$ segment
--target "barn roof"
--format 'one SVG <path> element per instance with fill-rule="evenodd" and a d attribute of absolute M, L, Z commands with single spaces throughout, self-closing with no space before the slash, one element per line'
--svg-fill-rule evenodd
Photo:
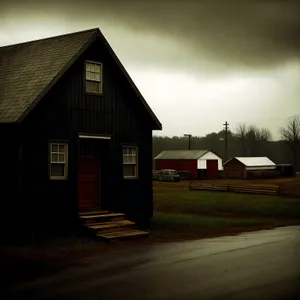
<path fill-rule="evenodd" d="M 125 76 L 131 86 L 157 126 L 157 129 L 162 129 L 161 124 L 135 85 L 125 69 L 98 28 L 52 37 L 8 46 L 0 47 L 0 123 L 13 123 L 22 120 L 33 108 L 39 101 L 61 77 L 83 52 L 98 38 L 102 41 Z"/>
<path fill-rule="evenodd" d="M 223 164 L 225 165 L 231 161 L 231 160 L 235 159 L 239 161 L 247 167 L 274 167 L 277 165 L 267 157 L 234 157 L 232 158 Z"/>
<path fill-rule="evenodd" d="M 159 153 L 154 159 L 198 159 L 205 154 L 211 150 L 167 150 Z"/>

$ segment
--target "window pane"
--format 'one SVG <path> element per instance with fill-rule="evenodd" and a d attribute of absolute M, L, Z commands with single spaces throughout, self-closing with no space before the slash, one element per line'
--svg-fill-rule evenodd
<path fill-rule="evenodd" d="M 52 153 L 51 156 L 51 162 L 58 162 L 58 154 L 56 153 Z"/>
<path fill-rule="evenodd" d="M 124 177 L 136 177 L 136 165 L 125 164 L 124 166 L 123 164 L 123 173 Z"/>
<path fill-rule="evenodd" d="M 95 80 L 95 73 L 91 72 L 90 76 L 90 80 Z"/>
<path fill-rule="evenodd" d="M 101 65 L 97 64 L 95 66 L 95 72 L 100 74 L 100 66 Z"/>
<path fill-rule="evenodd" d="M 92 64 L 91 62 L 91 72 L 95 72 L 95 64 Z"/>
<path fill-rule="evenodd" d="M 90 71 L 91 69 L 90 63 L 86 63 L 86 71 Z"/>
<path fill-rule="evenodd" d="M 64 156 L 66 155 L 62 154 L 59 154 L 59 159 L 58 157 L 59 161 L 59 162 L 64 163 L 65 161 L 65 157 Z"/>
<path fill-rule="evenodd" d="M 100 81 L 100 73 L 95 73 L 95 79 L 96 81 Z"/>
<path fill-rule="evenodd" d="M 61 153 L 65 153 L 65 145 L 59 145 L 59 152 Z"/>
<path fill-rule="evenodd" d="M 86 90 L 90 92 L 98 92 L 99 94 L 100 90 L 100 84 L 99 82 L 87 81 L 86 80 L 87 85 L 86 83 Z"/>
<path fill-rule="evenodd" d="M 51 152 L 58 152 L 58 144 L 52 144 L 52 147 Z"/>
<path fill-rule="evenodd" d="M 64 164 L 51 164 L 51 176 L 64 176 Z"/>
<path fill-rule="evenodd" d="M 86 71 L 86 79 L 89 80 L 91 79 L 91 75 L 90 71 Z"/>

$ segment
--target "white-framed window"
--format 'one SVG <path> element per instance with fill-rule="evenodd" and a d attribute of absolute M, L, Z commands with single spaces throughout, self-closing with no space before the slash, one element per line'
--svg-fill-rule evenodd
<path fill-rule="evenodd" d="M 50 179 L 53 180 L 66 180 L 68 177 L 68 144 L 64 143 L 50 143 L 49 146 L 50 164 L 49 169 L 50 167 Z"/>
<path fill-rule="evenodd" d="M 98 94 L 102 94 L 102 65 L 101 63 L 93 62 L 86 61 L 85 69 L 86 73 L 85 75 L 86 83 L 86 92 L 96 93 Z"/>
<path fill-rule="evenodd" d="M 138 178 L 138 148 L 135 146 L 123 146 L 123 174 L 124 178 Z"/>

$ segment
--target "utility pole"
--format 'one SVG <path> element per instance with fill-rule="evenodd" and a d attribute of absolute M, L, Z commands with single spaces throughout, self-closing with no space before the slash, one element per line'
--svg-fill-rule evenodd
<path fill-rule="evenodd" d="M 193 135 L 189 134 L 184 134 L 184 136 L 188 137 L 188 150 L 191 150 L 191 136 Z"/>
<path fill-rule="evenodd" d="M 223 124 L 225 127 L 225 149 L 224 162 L 226 162 L 228 158 L 228 127 L 229 125 L 227 121 L 226 120 L 225 124 Z"/>

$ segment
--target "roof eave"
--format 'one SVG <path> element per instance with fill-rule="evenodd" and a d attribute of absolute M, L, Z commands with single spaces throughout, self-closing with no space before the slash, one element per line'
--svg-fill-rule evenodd
<path fill-rule="evenodd" d="M 121 62 L 106 39 L 100 30 L 99 29 L 97 33 L 99 36 L 103 41 L 108 50 L 109 51 L 126 78 L 134 90 L 144 106 L 152 118 L 156 126 L 152 129 L 155 130 L 162 130 L 162 125 L 150 107 L 141 93 L 133 81 Z"/>
<path fill-rule="evenodd" d="M 60 79 L 67 71 L 73 64 L 84 52 L 95 40 L 97 37 L 97 30 L 93 35 L 82 47 L 73 57 L 60 71 L 52 80 L 46 87 L 38 96 L 34 101 L 19 118 L 16 123 L 21 123 L 37 104 L 50 90 Z"/>

